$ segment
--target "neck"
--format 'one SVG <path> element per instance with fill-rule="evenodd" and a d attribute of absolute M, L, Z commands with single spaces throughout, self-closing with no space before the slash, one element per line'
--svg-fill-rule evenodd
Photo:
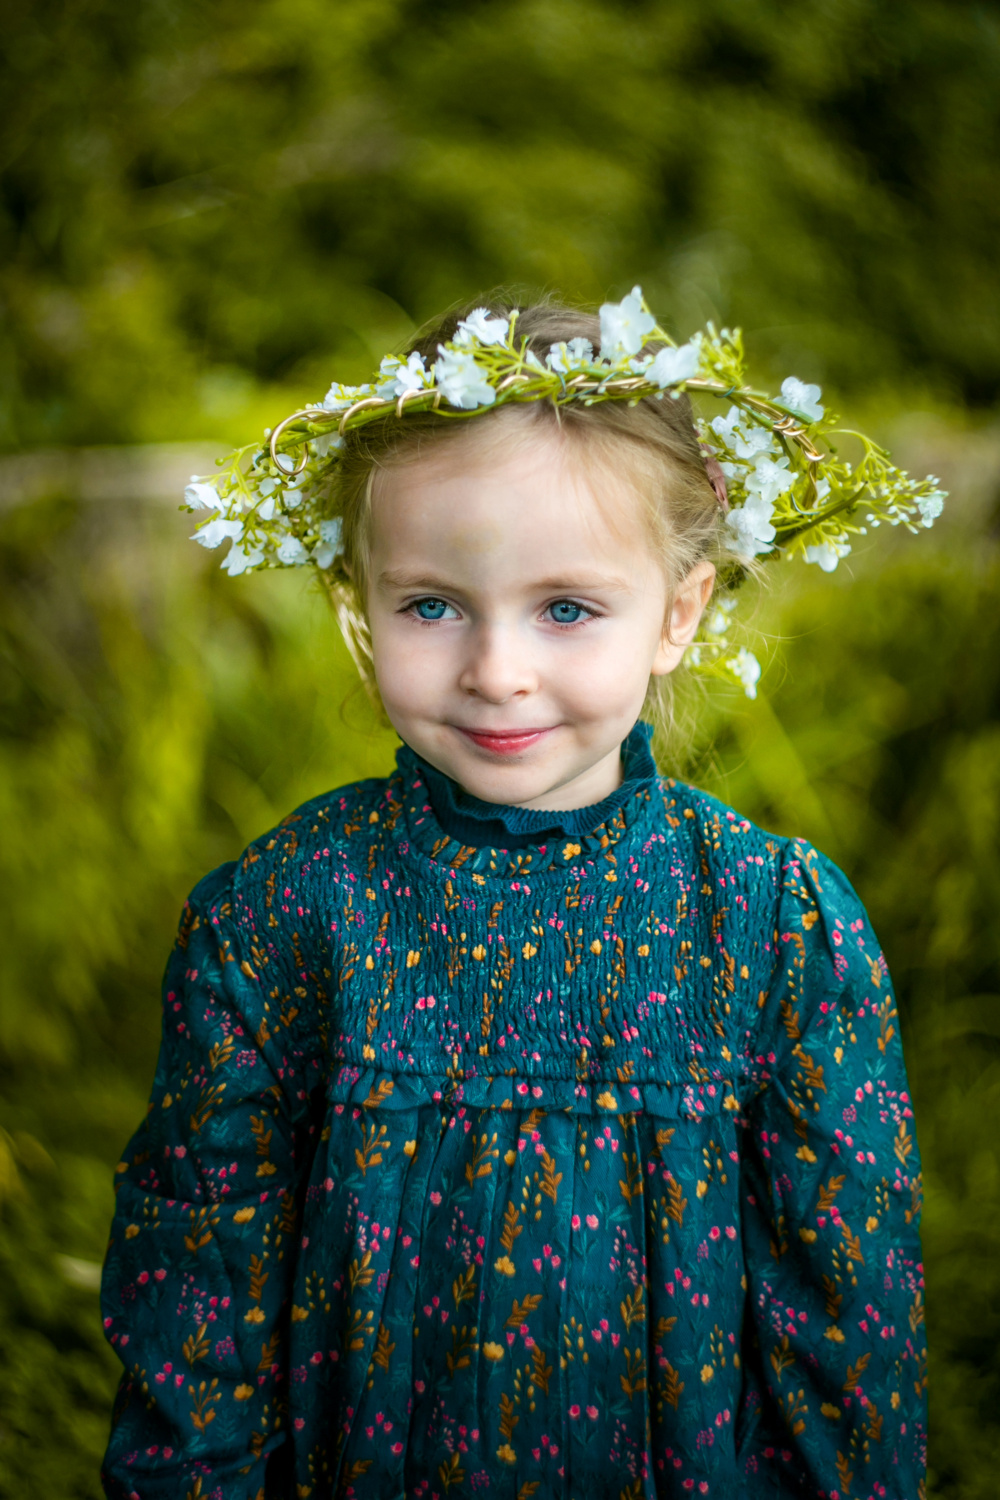
<path fill-rule="evenodd" d="M 651 728 L 640 721 L 613 756 L 615 774 L 610 791 L 602 797 L 597 784 L 594 800 L 583 803 L 555 805 L 545 798 L 546 805 L 508 805 L 483 801 L 465 792 L 456 782 L 408 750 L 427 787 L 434 814 L 444 833 L 468 846 L 513 849 L 535 846 L 563 837 L 571 838 L 588 833 L 613 817 L 629 799 L 652 782 L 658 772 L 650 750 Z M 580 787 L 580 781 L 573 781 L 574 791 Z"/>

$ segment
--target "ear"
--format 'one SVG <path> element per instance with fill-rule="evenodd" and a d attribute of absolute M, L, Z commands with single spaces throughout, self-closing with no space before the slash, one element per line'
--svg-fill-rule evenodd
<path fill-rule="evenodd" d="M 664 629 L 651 670 L 653 676 L 666 675 L 675 669 L 683 657 L 684 651 L 694 638 L 714 587 L 716 570 L 711 562 L 704 560 L 695 566 L 678 587 L 665 621 Z"/>

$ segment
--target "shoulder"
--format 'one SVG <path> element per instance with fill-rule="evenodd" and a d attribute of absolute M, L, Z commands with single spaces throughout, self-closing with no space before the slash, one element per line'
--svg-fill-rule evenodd
<path fill-rule="evenodd" d="M 308 918 L 308 905 L 314 897 L 317 873 L 338 880 L 340 872 L 348 872 L 363 861 L 376 827 L 390 832 L 401 809 L 399 773 L 388 777 L 363 779 L 325 792 L 296 807 L 275 826 L 252 841 L 238 856 L 205 875 L 191 890 L 181 920 L 181 937 L 205 923 L 254 936 L 262 928 L 285 928 L 290 915 Z M 308 921 L 292 925 L 308 927 Z"/>
<path fill-rule="evenodd" d="M 243 852 L 234 865 L 236 889 L 246 892 L 280 876 L 301 876 L 310 864 L 351 863 L 368 848 L 374 827 L 392 827 L 401 810 L 402 781 L 398 772 L 390 776 L 360 780 L 323 793 L 303 803 L 285 816 L 277 826 L 257 838 Z"/>
<path fill-rule="evenodd" d="M 860 901 L 845 873 L 826 855 L 803 837 L 770 832 L 708 792 L 665 776 L 658 779 L 667 821 L 696 853 L 703 867 L 720 877 L 727 876 L 736 884 L 757 886 L 771 890 L 779 902 L 789 894 L 860 907 Z"/>
<path fill-rule="evenodd" d="M 710 794 L 665 777 L 661 782 L 665 814 L 675 832 L 699 895 L 711 909 L 720 932 L 736 919 L 744 932 L 754 932 L 776 965 L 793 949 L 804 965 L 826 967 L 841 979 L 851 971 L 869 975 L 875 963 L 886 969 L 865 908 L 846 873 L 805 838 L 772 834 Z"/>
<path fill-rule="evenodd" d="M 709 793 L 673 778 L 662 777 L 657 781 L 666 820 L 675 833 L 675 841 L 696 860 L 703 875 L 713 880 L 726 882 L 721 889 L 743 888 L 778 893 L 782 868 L 798 847 L 807 847 L 802 841 L 770 833 L 736 810 Z"/>

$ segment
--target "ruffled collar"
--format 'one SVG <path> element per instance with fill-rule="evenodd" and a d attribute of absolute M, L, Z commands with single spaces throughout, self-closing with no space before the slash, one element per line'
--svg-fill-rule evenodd
<path fill-rule="evenodd" d="M 467 848 L 492 848 L 513 851 L 536 847 L 567 838 L 577 840 L 613 820 L 640 792 L 650 789 L 658 773 L 650 746 L 653 727 L 639 720 L 622 744 L 622 782 L 610 795 L 597 804 L 569 810 L 529 809 L 484 801 L 464 791 L 456 782 L 421 758 L 405 744 L 397 754 L 397 764 L 404 773 L 417 771 L 427 790 L 434 817 L 446 837 Z"/>

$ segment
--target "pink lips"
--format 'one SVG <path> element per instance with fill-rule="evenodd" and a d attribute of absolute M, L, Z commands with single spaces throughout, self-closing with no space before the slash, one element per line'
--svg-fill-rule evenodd
<path fill-rule="evenodd" d="M 551 731 L 547 728 L 527 729 L 512 731 L 482 731 L 463 728 L 459 728 L 459 732 L 469 739 L 478 747 L 492 754 L 500 756 L 512 756 L 523 752 L 538 743 Z"/>

